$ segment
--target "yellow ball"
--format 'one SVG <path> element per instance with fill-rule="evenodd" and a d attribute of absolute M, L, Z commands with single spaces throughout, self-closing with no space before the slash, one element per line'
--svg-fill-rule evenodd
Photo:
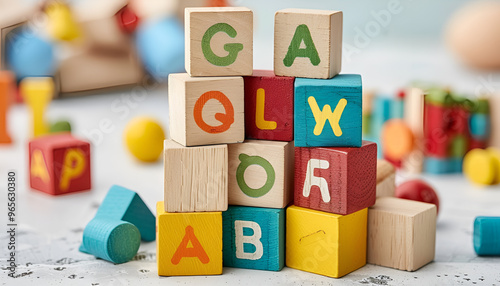
<path fill-rule="evenodd" d="M 163 144 L 165 137 L 163 129 L 154 119 L 147 117 L 136 117 L 129 122 L 125 128 L 124 137 L 127 148 L 138 160 L 145 162 L 153 162 L 157 160 L 163 151 Z"/>
<path fill-rule="evenodd" d="M 469 151 L 464 158 L 463 165 L 463 171 L 466 177 L 471 181 L 477 184 L 482 185 L 489 185 L 494 184 L 496 180 L 496 176 L 498 172 L 496 159 L 492 155 L 491 151 L 480 149 L 474 149 Z"/>

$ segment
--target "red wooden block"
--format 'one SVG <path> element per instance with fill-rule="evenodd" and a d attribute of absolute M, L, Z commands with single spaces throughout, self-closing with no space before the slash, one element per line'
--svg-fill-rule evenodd
<path fill-rule="evenodd" d="M 245 125 L 246 137 L 256 139 L 280 141 L 293 141 L 293 125 L 294 83 L 294 77 L 289 77 L 275 76 L 273 71 L 257 70 L 253 70 L 253 76 L 244 77 L 245 101 Z"/>
<path fill-rule="evenodd" d="M 371 206 L 375 203 L 376 195 L 377 144 L 364 140 L 360 148 L 338 147 L 321 147 L 313 148 L 295 147 L 295 179 L 294 204 L 303 207 L 337 214 L 346 215 Z"/>
<path fill-rule="evenodd" d="M 29 144 L 29 162 L 30 184 L 31 188 L 53 195 L 57 195 L 87 190 L 91 189 L 90 150 L 90 144 L 74 137 L 68 133 L 44 136 L 32 140 Z"/>
<path fill-rule="evenodd" d="M 425 148 L 425 154 L 441 158 L 448 158 L 448 148 L 451 138 L 450 139 L 449 128 L 452 123 L 450 113 L 452 109 L 445 107 L 426 103 L 424 109 L 424 126 Z"/>

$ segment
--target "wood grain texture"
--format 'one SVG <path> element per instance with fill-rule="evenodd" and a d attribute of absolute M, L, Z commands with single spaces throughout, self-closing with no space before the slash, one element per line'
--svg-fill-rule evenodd
<path fill-rule="evenodd" d="M 236 76 L 251 75 L 253 70 L 253 13 L 250 9 L 242 7 L 212 7 L 208 8 L 185 8 L 185 63 L 186 71 L 192 76 Z"/>
<path fill-rule="evenodd" d="M 230 206 L 226 212 L 223 212 L 223 260 L 224 266 L 240 268 L 279 271 L 284 267 L 285 261 L 285 209 L 260 208 L 239 206 Z"/>
<path fill-rule="evenodd" d="M 197 147 L 185 147 L 171 140 L 165 140 L 164 159 L 164 167 L 165 171 L 164 184 L 164 190 L 165 212 L 186 212 L 223 211 L 227 210 L 228 204 L 228 150 L 227 145 L 216 145 Z"/>
<path fill-rule="evenodd" d="M 169 101 L 170 133 L 172 139 L 185 146 L 191 146 L 226 143 L 233 143 L 244 142 L 244 90 L 242 77 L 191 77 L 187 74 L 169 74 Z"/>
<path fill-rule="evenodd" d="M 164 204 L 161 200 L 157 205 L 157 257 L 158 275 L 163 276 L 202 275 L 215 275 L 222 274 L 222 216 L 221 212 L 189 213 L 168 213 L 164 211 Z"/>
<path fill-rule="evenodd" d="M 15 76 L 12 72 L 0 70 L 0 144 L 8 144 L 12 142 L 12 139 L 8 131 L 7 126 L 7 116 L 9 108 L 11 104 L 14 99 L 15 85 Z"/>
<path fill-rule="evenodd" d="M 313 10 L 303 9 L 284 9 L 276 12 L 275 16 L 274 39 L 274 70 L 276 75 L 312 78 L 331 78 L 340 73 L 341 68 L 342 50 L 342 40 L 343 14 L 339 11 Z M 310 50 L 318 54 L 314 56 L 306 56 Z M 287 59 L 293 55 L 298 55 L 293 59 Z"/>
<path fill-rule="evenodd" d="M 371 206 L 375 203 L 376 193 L 377 164 L 376 149 L 376 143 L 364 141 L 361 148 L 295 148 L 295 179 L 294 204 L 298 206 L 343 215 L 349 214 Z"/>
<path fill-rule="evenodd" d="M 281 142 L 258 140 L 248 140 L 243 143 L 228 145 L 229 171 L 229 179 L 228 200 L 230 205 L 238 205 L 275 208 L 284 208 L 292 201 L 294 184 L 293 183 L 294 173 L 293 169 L 294 163 L 294 149 L 293 142 Z"/>
<path fill-rule="evenodd" d="M 78 139 L 67 133 L 48 135 L 40 137 L 29 142 L 29 164 L 30 184 L 31 188 L 53 195 L 59 195 L 74 192 L 82 191 L 91 189 L 91 174 L 90 145 L 88 142 Z"/>
<path fill-rule="evenodd" d="M 389 162 L 380 158 L 377 162 L 377 180 L 376 193 L 376 197 L 383 197 L 388 196 L 393 197 L 395 192 L 395 169 L 393 165 Z"/>
<path fill-rule="evenodd" d="M 245 99 L 245 128 L 246 138 L 266 140 L 285 141 L 293 141 L 293 132 L 294 81 L 294 77 L 289 77 L 275 76 L 273 71 L 261 70 L 254 70 L 253 75 L 244 77 Z"/>
<path fill-rule="evenodd" d="M 302 147 L 360 147 L 362 139 L 362 84 L 360 75 L 350 74 L 343 74 L 327 80 L 310 79 L 296 78 L 295 83 L 294 124 L 294 130 L 295 146 Z"/>
<path fill-rule="evenodd" d="M 486 256 L 500 256 L 500 217 L 493 217 L 477 216 L 474 221 L 473 242 L 475 251 L 477 255 Z"/>
<path fill-rule="evenodd" d="M 433 260 L 435 252 L 436 226 L 436 206 L 431 204 L 395 198 L 389 197 L 378 198 L 376 204 L 368 209 L 368 232 L 367 263 L 409 271 L 414 271 L 425 265 Z"/>
<path fill-rule="evenodd" d="M 286 234 L 286 265 L 291 268 L 297 269 L 331 277 L 338 278 L 360 268 L 366 264 L 367 208 L 346 216 L 322 212 L 295 206 L 287 207 Z"/>
<path fill-rule="evenodd" d="M 32 115 L 32 137 L 37 137 L 43 135 L 48 134 L 49 128 L 45 120 L 45 111 L 53 96 L 54 92 L 54 80 L 50 77 L 28 77 L 21 80 L 19 87 L 25 103 L 30 107 Z"/>

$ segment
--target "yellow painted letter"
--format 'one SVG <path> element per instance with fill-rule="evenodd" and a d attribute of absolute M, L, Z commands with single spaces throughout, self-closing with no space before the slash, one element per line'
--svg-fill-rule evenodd
<path fill-rule="evenodd" d="M 265 97 L 265 91 L 262 87 L 257 90 L 256 99 L 256 118 L 255 116 L 256 125 L 259 129 L 264 130 L 273 130 L 277 128 L 277 123 L 274 121 L 267 121 L 264 119 Z"/>
<path fill-rule="evenodd" d="M 332 112 L 330 105 L 326 104 L 323 108 L 323 110 L 320 110 L 316 100 L 313 96 L 308 97 L 308 102 L 311 108 L 313 115 L 315 119 L 316 123 L 315 127 L 313 131 L 314 135 L 320 135 L 322 132 L 325 124 L 328 119 L 335 135 L 338 137 L 342 135 L 342 131 L 339 124 L 340 119 L 342 115 L 344 109 L 347 104 L 347 100 L 343 98 L 339 100 L 339 101 L 334 111 Z"/>
<path fill-rule="evenodd" d="M 70 180 L 75 178 L 79 176 L 83 173 L 86 164 L 85 159 L 85 155 L 82 150 L 78 149 L 68 149 L 65 154 L 63 167 L 61 175 L 60 184 L 60 188 L 63 192 L 68 189 Z"/>
<path fill-rule="evenodd" d="M 31 161 L 31 175 L 34 177 L 39 177 L 44 183 L 48 183 L 49 181 L 49 176 L 46 165 L 43 155 L 41 151 L 37 149 L 33 151 Z"/>

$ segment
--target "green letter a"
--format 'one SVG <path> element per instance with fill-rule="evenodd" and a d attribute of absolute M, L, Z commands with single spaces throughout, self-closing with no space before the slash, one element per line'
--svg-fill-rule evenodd
<path fill-rule="evenodd" d="M 304 24 L 297 26 L 295 33 L 289 46 L 288 51 L 283 61 L 283 62 L 286 67 L 290 67 L 293 63 L 296 57 L 305 57 L 309 58 L 312 64 L 316 66 L 320 63 L 320 59 L 311 36 L 308 26 Z M 299 48 L 303 40 L 305 47 L 304 49 Z"/>

